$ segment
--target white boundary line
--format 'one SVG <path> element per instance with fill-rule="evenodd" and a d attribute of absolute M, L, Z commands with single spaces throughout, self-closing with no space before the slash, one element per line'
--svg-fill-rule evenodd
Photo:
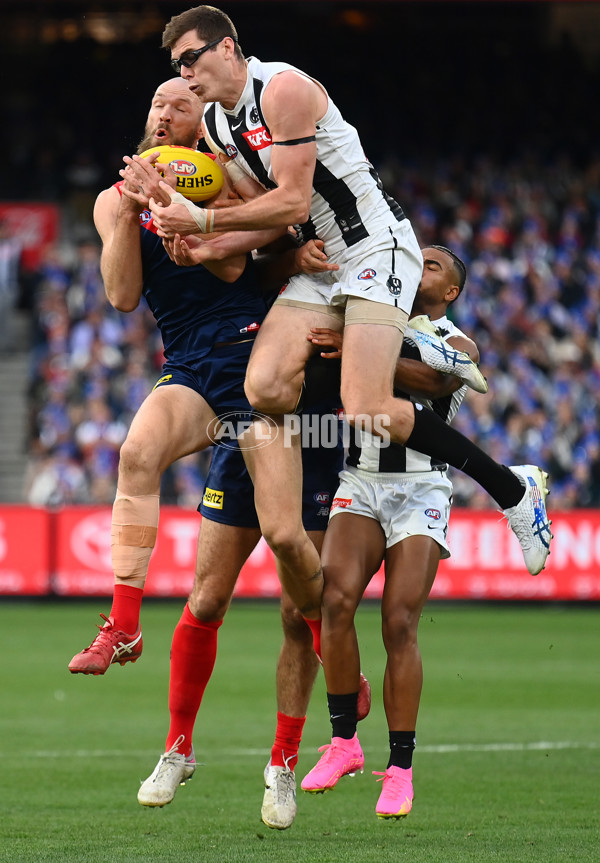
<path fill-rule="evenodd" d="M 583 742 L 573 741 L 536 741 L 527 743 L 516 743 L 446 744 L 417 746 L 416 754 L 450 754 L 466 752 L 509 752 L 559 750 L 571 749 L 576 750 L 593 750 L 600 749 L 600 741 Z M 67 757 L 82 758 L 103 758 L 146 757 L 159 755 L 158 750 L 77 750 L 68 749 L 64 750 L 54 750 L 30 751 L 27 758 L 50 759 Z M 216 758 L 220 756 L 235 757 L 268 756 L 271 750 L 266 748 L 262 749 L 241 749 L 211 749 L 211 756 Z M 385 748 L 363 747 L 365 752 L 380 752 Z M 9 759 L 13 753 L 0 753 L 0 758 Z"/>

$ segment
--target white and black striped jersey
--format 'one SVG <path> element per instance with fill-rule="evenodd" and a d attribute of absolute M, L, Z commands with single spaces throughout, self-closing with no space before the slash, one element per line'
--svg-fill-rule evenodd
<path fill-rule="evenodd" d="M 447 469 L 447 465 L 436 459 L 396 443 L 390 443 L 387 447 L 382 445 L 381 438 L 364 431 L 351 433 L 346 465 L 366 471 L 381 473 L 408 473 Z M 397 391 L 395 395 L 403 396 L 421 404 L 432 410 L 448 423 L 454 418 L 466 394 L 467 387 L 465 384 L 452 394 L 436 400 L 418 399 Z M 467 337 L 445 316 L 434 321 L 434 325 L 439 329 L 444 337 L 457 336 Z M 420 360 L 418 347 L 406 339 L 402 348 L 401 356 Z"/>
<path fill-rule="evenodd" d="M 404 219 L 404 214 L 398 203 L 385 193 L 374 169 L 365 156 L 356 129 L 344 120 L 336 106 L 328 96 L 328 109 L 317 125 L 316 136 L 317 153 L 310 218 L 301 228 L 301 241 L 317 237 L 324 241 L 326 252 L 330 257 Z M 251 56 L 247 65 L 248 73 L 245 88 L 236 106 L 232 110 L 224 109 L 220 103 L 209 103 L 205 109 L 204 119 L 208 135 L 207 142 L 215 151 L 224 153 L 267 190 L 277 187 L 271 169 L 271 135 L 262 114 L 262 93 L 274 76 L 284 71 L 291 70 L 310 77 L 289 64 L 275 62 L 265 63 Z"/>

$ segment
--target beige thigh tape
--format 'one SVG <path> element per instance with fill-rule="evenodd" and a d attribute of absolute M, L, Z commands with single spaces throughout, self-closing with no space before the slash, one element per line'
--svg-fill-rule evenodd
<path fill-rule="evenodd" d="M 368 323 L 394 326 L 403 334 L 408 321 L 408 312 L 386 303 L 377 302 L 359 297 L 349 296 L 346 304 L 345 325 L 364 323 Z"/>
<path fill-rule="evenodd" d="M 343 307 L 335 307 L 317 303 L 313 303 L 301 300 L 292 299 L 288 299 L 284 297 L 279 297 L 275 300 L 275 304 L 311 310 L 333 317 L 337 321 L 343 321 L 344 315 Z"/>

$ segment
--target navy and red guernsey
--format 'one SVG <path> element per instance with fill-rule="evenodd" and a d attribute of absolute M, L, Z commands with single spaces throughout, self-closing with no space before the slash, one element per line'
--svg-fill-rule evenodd
<path fill-rule="evenodd" d="M 164 355 L 169 362 L 189 364 L 207 355 L 216 343 L 239 341 L 255 337 L 267 311 L 250 259 L 240 278 L 232 283 L 224 282 L 201 265 L 189 267 L 178 266 L 171 261 L 155 228 L 150 212 L 146 210 L 140 214 L 142 263 L 143 267 L 143 294 L 160 330 L 164 346 Z M 115 184 L 120 192 L 122 181 Z"/>

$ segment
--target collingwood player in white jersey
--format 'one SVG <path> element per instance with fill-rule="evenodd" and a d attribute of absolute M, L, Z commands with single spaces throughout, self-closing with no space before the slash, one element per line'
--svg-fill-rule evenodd
<path fill-rule="evenodd" d="M 220 209 L 196 208 L 172 190 L 169 207 L 150 206 L 159 235 L 171 241 L 174 261 L 193 264 L 193 248 L 203 241 L 190 235 L 212 232 L 301 225 L 303 236 L 318 236 L 337 272 L 332 276 L 294 276 L 267 316 L 254 344 L 245 383 L 246 394 L 255 410 L 270 417 L 268 423 L 257 417 L 241 443 L 252 479 L 262 533 L 279 560 L 284 579 L 302 599 L 299 606 L 317 638 L 323 578 L 319 558 L 301 525 L 301 466 L 299 441 L 289 447 L 289 435 L 277 433 L 269 446 L 264 446 L 265 434 L 284 425 L 284 413 L 295 411 L 301 396 L 306 361 L 313 349 L 304 334 L 315 326 L 344 331 L 341 394 L 347 420 L 378 429 L 390 439 L 454 465 L 479 482 L 501 506 L 520 541 L 529 571 L 540 572 L 549 551 L 550 530 L 544 504 L 546 492 L 542 471 L 534 465 L 512 470 L 495 462 L 431 411 L 416 411 L 411 401 L 393 396 L 392 381 L 406 323 L 422 273 L 422 257 L 411 226 L 399 205 L 386 194 L 362 150 L 356 130 L 344 121 L 322 84 L 286 64 L 264 64 L 255 58 L 245 61 L 234 25 L 227 15 L 212 6 L 198 6 L 173 17 L 164 29 L 162 45 L 170 51 L 172 64 L 206 105 L 205 122 L 207 141 L 226 157 L 228 173 L 245 204 Z M 251 200 L 243 193 L 246 180 L 258 180 L 266 193 Z"/>
<path fill-rule="evenodd" d="M 453 488 L 446 474 L 447 466 L 402 446 L 380 447 L 378 439 L 362 433 L 359 445 L 352 445 L 332 506 L 322 557 L 325 582 L 323 604 L 322 649 L 333 741 L 314 769 L 303 779 L 302 789 L 315 793 L 332 788 L 343 774 L 363 768 L 364 759 L 356 733 L 356 703 L 358 684 L 359 655 L 354 617 L 366 587 L 384 560 L 385 580 L 382 602 L 382 629 L 387 658 L 384 682 L 384 705 L 389 728 L 390 754 L 376 811 L 380 818 L 405 817 L 412 807 L 412 758 L 422 682 L 422 663 L 417 641 L 418 622 L 436 575 L 439 560 L 450 556 L 446 538 Z M 428 315 L 450 344 L 478 360 L 477 346 L 446 317 L 446 309 L 461 293 L 466 276 L 464 264 L 447 248 L 434 246 L 423 249 L 424 269 L 413 312 Z M 420 362 L 414 344 L 399 359 L 394 383 L 449 423 L 461 404 L 467 389 L 456 377 L 441 374 Z"/>

